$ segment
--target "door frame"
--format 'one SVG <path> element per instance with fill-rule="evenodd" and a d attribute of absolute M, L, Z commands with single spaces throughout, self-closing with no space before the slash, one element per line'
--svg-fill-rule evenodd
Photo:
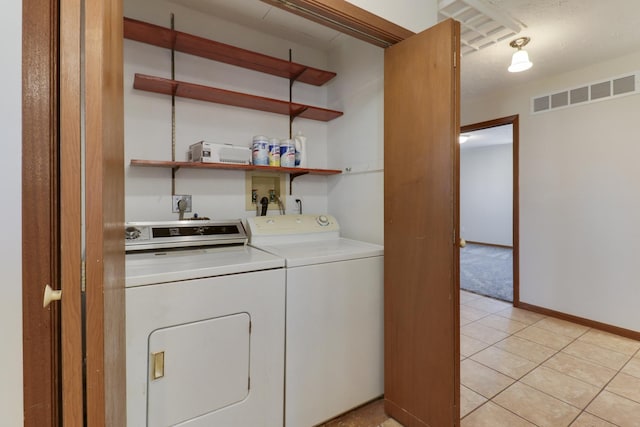
<path fill-rule="evenodd" d="M 343 0 L 286 0 L 260 0 L 265 3 L 346 34 L 371 44 L 381 47 L 386 48 L 411 36 L 415 33 L 348 2 Z"/>
<path fill-rule="evenodd" d="M 518 308 L 520 304 L 519 285 L 519 115 L 516 114 L 487 121 L 461 126 L 461 133 L 464 133 L 486 129 L 504 125 L 512 125 L 512 144 L 513 167 L 512 178 L 513 182 L 512 209 L 513 269 L 513 306 Z"/>
<path fill-rule="evenodd" d="M 89 60 L 96 69 L 87 74 L 97 78 L 90 83 L 99 96 L 93 98 L 87 110 L 99 114 L 95 123 L 100 126 L 94 136 L 98 139 L 92 148 L 97 159 L 106 169 L 92 169 L 95 189 L 104 203 L 95 207 L 93 232 L 109 257 L 100 257 L 87 268 L 87 277 L 97 281 L 95 292 L 91 296 L 92 312 L 90 334 L 93 344 L 104 347 L 102 354 L 87 354 L 87 360 L 92 365 L 90 378 L 95 380 L 98 387 L 86 403 L 92 408 L 89 420 L 108 425 L 125 425 L 126 413 L 125 381 L 124 298 L 124 251 L 119 242 L 125 238 L 119 227 L 123 221 L 124 175 L 123 147 L 117 141 L 122 133 L 122 124 L 104 119 L 110 114 L 119 121 L 117 109 L 122 107 L 122 90 L 103 97 L 99 89 L 102 83 L 109 85 L 115 82 L 104 78 L 108 75 L 122 79 L 122 0 L 101 0 L 88 3 L 87 13 L 92 21 L 88 27 L 92 35 L 84 49 L 93 56 Z M 357 28 L 359 32 L 373 35 L 366 41 L 378 45 L 373 41 L 385 33 L 390 45 L 411 36 L 412 32 L 383 19 L 344 0 L 295 0 L 309 8 L 320 6 L 316 15 L 325 26 L 336 16 L 340 17 L 340 30 L 349 34 L 349 28 Z M 39 351 L 30 340 L 23 339 L 23 350 L 25 357 L 24 372 L 36 366 L 27 359 Z M 23 15 L 23 21 L 38 16 L 51 17 L 50 11 L 41 6 L 29 12 L 29 16 Z M 50 125 L 51 121 L 43 115 L 29 122 L 29 128 L 35 129 Z M 55 39 L 50 33 L 47 45 L 41 44 L 39 53 L 48 52 L 51 56 Z M 53 385 L 51 390 L 41 389 L 37 391 L 24 389 L 26 393 L 55 395 L 59 390 Z M 23 239 L 23 253 L 37 249 L 34 241 Z M 22 27 L 25 34 L 42 30 L 30 21 Z M 34 314 L 39 309 L 35 305 L 23 308 L 23 319 Z M 40 199 L 23 212 L 40 212 L 39 206 L 47 206 Z M 37 150 L 29 161 L 36 162 L 46 161 Z M 41 327 L 27 324 L 22 320 L 26 332 Z M 79 5 L 79 0 L 59 0 L 64 3 Z M 29 291 L 40 302 L 41 291 Z M 42 84 L 53 76 L 51 69 L 46 77 L 42 77 Z M 29 89 L 28 84 L 23 84 L 23 98 Z M 117 108 L 111 111 L 109 101 L 115 101 Z M 23 278 L 23 293 L 30 287 Z M 103 146 L 100 138 L 105 138 L 110 142 Z M 27 65 L 23 71 L 28 74 L 31 68 Z M 117 38 L 121 43 L 114 43 Z"/>

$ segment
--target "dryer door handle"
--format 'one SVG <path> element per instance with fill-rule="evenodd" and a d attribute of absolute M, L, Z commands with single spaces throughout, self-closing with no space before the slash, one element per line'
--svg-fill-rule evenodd
<path fill-rule="evenodd" d="M 152 380 L 156 380 L 164 377 L 164 351 L 159 352 L 155 352 L 151 354 L 152 362 L 152 369 L 151 374 Z"/>

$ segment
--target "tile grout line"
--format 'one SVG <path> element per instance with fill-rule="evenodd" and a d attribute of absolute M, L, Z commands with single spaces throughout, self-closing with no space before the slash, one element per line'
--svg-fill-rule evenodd
<path fill-rule="evenodd" d="M 542 427 L 537 424 L 521 416 L 509 409 L 504 407 L 496 402 L 495 402 L 492 397 L 491 399 L 487 399 L 487 401 L 480 405 L 475 408 L 466 415 L 464 417 L 460 417 L 462 422 L 462 419 L 466 418 L 478 410 L 485 405 L 490 402 L 504 410 L 512 414 L 518 418 L 537 427 Z"/>
<path fill-rule="evenodd" d="M 490 398 L 488 398 L 486 402 L 476 408 L 464 417 L 464 418 L 483 406 L 488 402 L 491 402 L 496 405 L 520 418 L 537 426 L 537 424 L 531 420 L 523 417 L 498 403 L 493 399 L 515 384 L 520 383 L 525 386 L 533 389 L 559 402 L 563 403 L 580 410 L 576 418 L 581 414 L 582 410 L 560 399 L 521 381 L 524 377 L 536 369 L 542 366 L 542 364 L 559 353 L 565 348 L 590 330 L 590 328 L 558 350 L 546 346 L 523 337 L 517 337 L 516 334 L 522 330 L 535 325 L 541 321 L 550 317 L 546 316 L 531 324 L 528 324 L 526 327 L 512 333 L 495 329 L 496 330 L 504 333 L 508 333 L 509 335 L 486 348 L 475 353 L 474 355 L 507 339 L 513 336 L 522 339 L 549 349 L 554 351 L 554 353 L 542 361 L 538 362 L 527 359 L 517 354 L 496 347 L 497 349 L 505 352 L 517 357 L 535 364 L 533 368 L 529 370 L 519 378 L 514 378 L 490 367 L 476 360 L 472 359 L 475 362 L 498 373 L 506 376 L 514 380 L 514 382 Z M 546 331 L 558 335 L 562 335 L 544 328 L 540 328 Z M 469 387 L 465 386 L 471 390 L 481 395 L 481 394 Z M 509 318 L 505 318 L 509 320 L 516 320 Z M 491 326 L 483 325 L 484 326 L 491 328 Z M 575 421 L 575 417 L 572 421 Z"/>
<path fill-rule="evenodd" d="M 486 402 L 480 405 L 460 419 L 462 419 L 467 417 L 471 414 L 479 409 L 483 406 L 490 402 L 507 411 L 511 413 L 515 416 L 538 427 L 538 425 L 531 421 L 517 414 L 509 409 L 504 407 L 493 400 L 497 396 L 521 380 L 512 377 L 494 369 L 478 361 L 470 358 L 472 357 L 470 355 L 464 359 L 470 359 L 474 362 L 501 375 L 503 375 L 515 381 L 489 398 L 487 398 Z M 474 355 L 479 353 L 489 348 L 494 346 L 498 343 L 503 341 L 514 335 L 521 330 L 509 334 L 508 336 L 502 339 L 475 353 Z M 534 363 L 538 362 L 531 361 L 513 353 L 498 348 L 498 349 L 509 353 L 513 355 L 529 361 Z M 524 328 L 522 330 L 534 325 L 547 317 L 544 317 L 533 323 L 528 325 Z M 523 377 L 541 365 L 540 363 L 533 368 L 521 377 Z M 475 389 L 474 391 L 471 387 L 464 385 L 468 388 L 483 397 L 485 397 Z M 549 348 L 541 344 L 528 340 L 524 338 L 518 337 L 527 341 L 540 345 L 544 347 Z M 556 355 L 560 350 L 551 349 L 557 352 L 553 354 Z M 501 331 L 494 328 L 491 328 L 504 333 L 508 333 L 508 332 Z M 512 320 L 514 319 L 506 318 Z M 490 328 L 490 326 L 486 326 Z"/>
<path fill-rule="evenodd" d="M 488 345 L 484 348 L 476 352 L 471 355 L 465 357 L 465 359 L 470 358 L 475 355 L 511 337 L 515 337 L 544 347 L 557 352 L 553 355 L 562 350 L 557 350 L 547 346 L 528 339 L 526 338 L 517 336 L 516 334 L 521 331 L 533 326 L 540 321 L 545 319 L 544 318 L 539 320 L 532 324 L 527 325 L 527 326 L 517 331 L 512 333 L 493 328 L 493 327 L 485 325 L 481 325 L 499 332 L 510 334 L 508 336 L 497 341 L 492 344 L 487 343 L 483 341 L 465 334 L 461 333 L 461 335 L 465 335 L 466 337 L 474 339 Z M 508 350 L 504 350 L 500 349 L 513 355 L 530 361 L 534 363 L 537 363 L 514 353 L 509 352 Z"/>
<path fill-rule="evenodd" d="M 579 408 L 568 402 L 562 400 L 532 386 L 528 386 L 561 402 L 563 402 L 579 410 L 579 412 L 569 425 L 573 424 L 583 413 L 586 413 L 604 421 L 617 426 L 617 424 L 586 411 L 586 410 L 593 401 L 605 391 L 607 387 L 633 358 L 640 353 L 640 348 L 632 355 L 629 358 L 603 386 L 599 387 L 600 389 L 595 395 L 583 408 Z M 547 361 L 559 353 L 566 354 L 575 358 L 604 368 L 613 369 L 591 360 L 585 359 L 579 356 L 564 352 L 562 351 L 575 342 L 579 341 L 579 339 L 595 329 L 589 328 L 581 334 L 544 361 L 534 369 L 536 369 L 541 366 Z M 545 366 L 546 368 L 593 386 L 594 385 L 574 376 L 557 370 L 551 367 Z M 601 349 L 619 354 L 624 354 L 596 344 L 586 342 Z M 611 393 L 634 402 L 636 401 L 630 398 L 608 391 Z M 521 380 L 517 380 L 517 382 L 521 382 Z M 548 331 L 554 333 L 556 332 L 550 331 Z"/>
<path fill-rule="evenodd" d="M 543 320 L 549 318 L 556 319 L 550 316 L 546 316 L 514 332 L 509 332 L 502 330 L 481 323 L 481 325 L 499 332 L 507 333 L 508 336 L 490 344 L 476 338 L 465 335 L 470 338 L 475 339 L 488 346 L 465 357 L 461 361 L 468 359 L 483 366 L 488 369 L 514 380 L 514 382 L 465 415 L 462 419 L 466 418 L 473 413 L 485 405 L 490 402 L 526 421 L 536 425 L 531 421 L 498 404 L 494 399 L 496 397 L 515 384 L 520 383 L 562 403 L 579 410 L 578 414 L 572 419 L 571 423 L 573 423 L 585 412 L 590 415 L 607 422 L 612 422 L 590 413 L 585 410 L 606 388 L 617 375 L 640 353 L 640 349 L 636 350 L 633 355 L 629 356 L 626 362 L 621 366 L 607 383 L 603 385 L 593 398 L 582 408 L 575 406 L 544 391 L 540 390 L 521 381 L 524 377 L 540 367 L 542 367 L 547 361 L 561 353 L 574 357 L 585 362 L 594 364 L 601 367 L 611 369 L 607 366 L 564 351 L 568 347 L 578 341 L 595 346 L 603 350 L 627 356 L 628 355 L 606 347 L 579 339 L 595 329 L 588 328 L 574 338 L 543 327 L 536 326 L 551 334 L 567 337 L 572 339 L 559 349 L 552 348 L 524 337 L 516 336 L 517 333 L 530 327 L 536 325 Z M 478 361 L 471 357 L 493 346 L 513 336 L 549 349 L 554 351 L 554 353 L 540 362 L 536 362 L 506 350 L 496 347 L 496 349 L 503 351 L 527 361 L 537 364 L 518 379 L 516 379 Z M 510 317 L 501 316 L 496 313 L 506 310 L 506 309 L 488 313 L 488 314 L 468 323 L 467 325 L 474 323 L 486 318 L 491 315 L 496 315 L 504 318 L 508 320 L 524 323 Z M 569 374 L 557 370 L 551 367 L 545 366 L 546 368 L 594 387 L 595 385 Z M 465 385 L 468 389 L 485 398 L 482 394 L 470 387 Z M 613 393 L 613 394 L 629 400 L 635 402 L 633 399 Z M 475 307 L 469 307 L 479 310 Z"/>
<path fill-rule="evenodd" d="M 630 398 L 611 391 L 606 390 L 606 387 L 621 373 L 637 378 L 636 376 L 624 373 L 622 371 L 627 365 L 630 362 L 640 353 L 640 348 L 628 359 L 610 380 L 604 385 L 600 391 L 589 403 L 585 408 L 589 406 L 603 391 L 606 391 L 617 396 L 639 404 L 640 402 Z"/>

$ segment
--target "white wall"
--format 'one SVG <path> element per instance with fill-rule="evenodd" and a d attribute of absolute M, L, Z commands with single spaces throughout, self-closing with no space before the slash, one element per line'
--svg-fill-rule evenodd
<path fill-rule="evenodd" d="M 338 78 L 329 88 L 329 107 L 345 111 L 345 116 L 329 123 L 328 138 L 329 163 L 345 171 L 342 175 L 329 178 L 329 211 L 336 216 L 342 228 L 342 234 L 347 237 L 382 244 L 384 239 L 384 75 L 384 50 L 361 41 L 342 36 L 341 41 L 329 54 L 329 67 L 338 73 Z M 350 2 L 416 32 L 434 25 L 437 21 L 437 3 L 433 1 L 418 1 L 406 0 L 401 8 L 398 3 L 370 0 L 359 0 Z"/>
<path fill-rule="evenodd" d="M 171 170 L 129 167 L 129 159 L 171 160 L 171 97 L 137 90 L 132 88 L 134 72 L 170 78 L 170 55 L 168 50 L 125 39 L 124 47 L 126 194 L 126 221 L 178 219 L 171 211 Z M 190 144 L 203 140 L 249 146 L 254 135 L 266 135 L 282 139 L 288 137 L 289 127 L 288 116 L 180 98 L 176 98 L 176 160 L 186 160 L 186 152 Z M 125 16 L 168 27 L 170 12 L 175 13 L 176 29 L 287 60 L 290 47 L 295 61 L 319 68 L 327 69 L 327 54 L 313 49 L 257 32 L 251 28 L 243 27 L 165 1 L 127 0 L 125 4 Z M 182 169 L 177 172 L 176 193 L 193 195 L 193 212 L 213 218 L 235 218 L 255 215 L 255 210 L 245 211 L 245 172 Z M 289 95 L 289 82 L 285 79 L 189 55 L 176 53 L 176 79 L 231 90 L 285 100 Z M 309 175 L 297 178 L 293 185 L 294 198 L 287 195 L 287 205 L 293 210 L 295 196 L 302 196 L 305 213 L 327 213 L 327 177 Z M 307 136 L 308 162 L 310 168 L 328 168 L 326 143 L 327 123 L 298 118 L 294 122 L 294 133 L 300 130 Z M 327 103 L 327 86 L 319 87 L 298 83 L 293 85 L 293 101 L 324 107 Z"/>
<path fill-rule="evenodd" d="M 420 32 L 432 26 L 437 22 L 438 2 L 435 0 L 397 0 L 393 1 L 385 0 L 348 0 L 348 2 L 397 24 L 416 33 Z"/>
<path fill-rule="evenodd" d="M 619 75 L 637 70 L 640 57 L 640 52 L 520 87 L 484 99 L 464 100 L 462 104 L 462 124 L 469 124 L 514 114 L 520 114 L 519 164 L 520 208 L 520 301 L 640 332 L 640 318 L 637 314 L 640 297 L 638 255 L 640 251 L 640 198 L 637 194 L 640 176 L 637 160 L 640 156 L 640 141 L 637 131 L 637 115 L 640 110 L 640 96 L 635 95 L 534 115 L 529 114 L 530 97 Z"/>
<path fill-rule="evenodd" d="M 344 109 L 345 113 L 343 117 L 329 123 L 328 155 L 330 163 L 345 171 L 342 175 L 329 177 L 329 212 L 335 215 L 341 225 L 343 235 L 350 238 L 383 244 L 383 192 L 383 150 L 384 49 L 350 38 L 345 37 L 341 45 L 332 50 L 330 56 L 330 68 L 338 73 L 339 78 L 329 89 L 329 103 L 331 108 Z"/>
<path fill-rule="evenodd" d="M 507 246 L 512 246 L 513 177 L 512 172 L 513 159 L 512 154 L 512 144 L 499 144 L 490 146 L 475 148 L 461 148 L 460 157 L 460 224 L 462 237 L 469 241 L 502 245 Z"/>
<path fill-rule="evenodd" d="M 0 158 L 0 168 L 3 178 L 0 182 L 0 189 L 5 205 L 2 216 L 5 225 L 3 233 L 0 257 L 3 295 L 0 299 L 0 324 L 2 347 L 0 354 L 0 416 L 2 420 L 0 424 L 10 426 L 18 426 L 23 424 L 22 365 L 22 300 L 21 253 L 20 249 L 21 235 L 21 65 L 22 14 L 21 2 L 9 2 L 3 5 L 3 12 L 0 16 L 0 37 L 3 41 L 3 64 L 0 74 L 4 83 L 3 94 L 0 101 L 0 127 L 3 131 L 2 154 Z"/>
<path fill-rule="evenodd" d="M 340 36 L 328 54 L 199 13 L 166 1 L 126 0 L 125 16 L 167 26 L 170 11 L 176 14 L 176 29 L 286 59 L 291 47 L 296 61 L 338 72 L 338 76 L 322 88 L 314 87 L 298 83 L 294 85 L 294 100 L 344 111 L 344 116 L 327 123 L 298 119 L 294 123 L 294 133 L 299 129 L 308 137 L 309 167 L 342 169 L 351 168 L 351 172 L 335 177 L 305 176 L 297 178 L 293 185 L 293 197 L 288 197 L 288 213 L 293 213 L 294 198 L 302 198 L 305 213 L 329 212 L 337 216 L 345 236 L 373 242 L 383 243 L 383 50 L 346 36 Z M 134 72 L 170 77 L 169 51 L 125 39 L 125 95 L 126 221 L 176 219 L 171 210 L 171 171 L 167 169 L 133 168 L 128 166 L 130 159 L 171 159 L 170 97 L 133 90 L 132 83 Z M 258 134 L 287 137 L 289 120 L 284 116 L 176 98 L 176 128 L 177 160 L 184 158 L 188 145 L 201 139 L 249 146 L 252 136 Z M 244 211 L 245 174 L 238 172 L 184 169 L 177 172 L 176 194 L 192 194 L 194 213 L 215 218 L 229 218 L 255 215 L 255 211 Z M 187 55 L 176 54 L 176 79 L 281 99 L 288 97 L 288 81 L 278 78 Z M 417 23 L 426 29 L 437 21 L 437 2 L 408 0 L 401 14 Z M 398 7 L 378 2 L 377 13 L 392 21 L 398 19 Z M 362 1 L 362 8 L 376 2 Z"/>

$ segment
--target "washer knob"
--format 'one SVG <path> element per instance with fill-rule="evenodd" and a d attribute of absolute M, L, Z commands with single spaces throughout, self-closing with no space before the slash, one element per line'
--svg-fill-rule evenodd
<path fill-rule="evenodd" d="M 321 215 L 316 218 L 317 223 L 321 226 L 324 227 L 325 227 L 329 225 L 330 224 L 329 219 L 326 215 Z"/>

